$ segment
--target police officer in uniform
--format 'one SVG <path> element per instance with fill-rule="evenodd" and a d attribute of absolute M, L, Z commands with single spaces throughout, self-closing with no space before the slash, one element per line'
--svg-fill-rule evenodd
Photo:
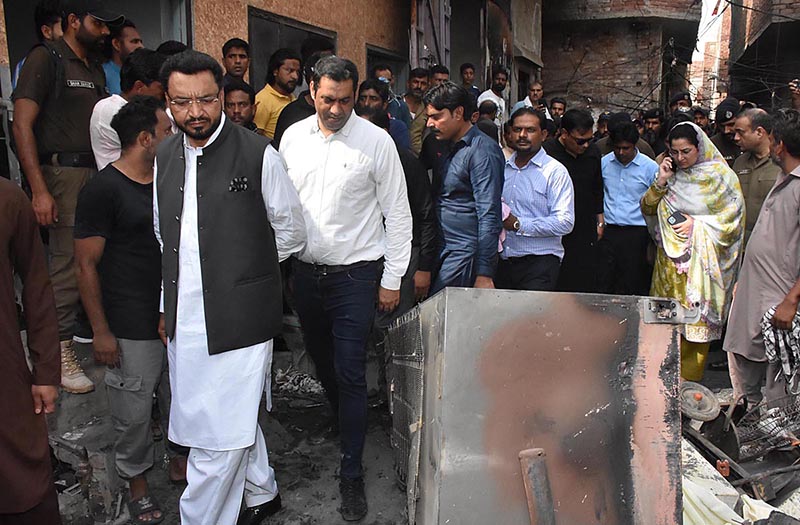
<path fill-rule="evenodd" d="M 735 132 L 735 122 L 741 108 L 738 100 L 732 97 L 728 97 L 722 101 L 716 109 L 715 114 L 717 133 L 711 137 L 711 141 L 715 145 L 731 168 L 741 153 L 741 150 L 734 140 Z"/>
<path fill-rule="evenodd" d="M 97 171 L 90 143 L 89 123 L 93 108 L 97 101 L 107 96 L 105 77 L 100 60 L 104 40 L 109 34 L 108 24 L 120 23 L 125 18 L 104 8 L 100 0 L 69 0 L 65 6 L 62 24 L 64 35 L 62 40 L 35 47 L 27 57 L 13 95 L 15 116 L 13 130 L 20 164 L 30 186 L 34 210 L 38 224 L 49 228 L 49 270 L 56 301 L 61 345 L 62 387 L 68 392 L 83 393 L 93 390 L 94 386 L 84 373 L 77 361 L 72 346 L 75 312 L 80 298 L 73 268 L 73 227 L 78 194 L 83 185 Z"/>

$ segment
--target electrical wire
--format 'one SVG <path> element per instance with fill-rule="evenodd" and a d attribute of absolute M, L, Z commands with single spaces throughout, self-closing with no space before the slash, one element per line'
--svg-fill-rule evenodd
<path fill-rule="evenodd" d="M 778 13 L 772 13 L 772 12 L 745 5 L 741 3 L 735 2 L 732 0 L 724 0 L 732 6 L 741 8 L 755 12 L 792 21 L 800 22 L 800 18 L 796 18 L 791 16 Z"/>

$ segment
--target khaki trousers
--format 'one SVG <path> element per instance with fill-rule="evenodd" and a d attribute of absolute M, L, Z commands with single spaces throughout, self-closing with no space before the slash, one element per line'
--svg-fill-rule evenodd
<path fill-rule="evenodd" d="M 48 190 L 54 199 L 58 210 L 58 221 L 49 227 L 49 272 L 55 298 L 59 327 L 60 341 L 71 340 L 74 333 L 74 321 L 76 308 L 80 299 L 74 268 L 73 232 L 77 202 L 80 191 L 97 170 L 89 168 L 60 167 L 43 165 L 41 169 Z"/>

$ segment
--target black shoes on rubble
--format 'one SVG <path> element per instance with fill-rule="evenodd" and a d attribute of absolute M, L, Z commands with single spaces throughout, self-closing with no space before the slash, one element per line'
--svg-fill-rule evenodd
<path fill-rule="evenodd" d="M 237 521 L 237 525 L 259 525 L 263 523 L 266 518 L 277 513 L 282 507 L 280 493 L 273 500 L 257 506 L 246 508 Z"/>
<path fill-rule="evenodd" d="M 340 478 L 341 506 L 339 510 L 342 516 L 345 521 L 359 521 L 365 517 L 368 509 L 365 494 L 364 483 L 363 478 L 352 479 Z"/>

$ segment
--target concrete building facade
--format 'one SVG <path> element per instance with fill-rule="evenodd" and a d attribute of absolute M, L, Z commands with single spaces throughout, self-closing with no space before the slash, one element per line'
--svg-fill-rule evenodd
<path fill-rule="evenodd" d="M 745 100 L 753 101 L 766 108 L 776 108 L 790 105 L 788 85 L 791 80 L 800 77 L 800 3 L 793 0 L 742 0 L 731 4 L 732 16 L 730 46 L 730 76 L 731 94 Z"/>
<path fill-rule="evenodd" d="M 545 3 L 543 15 L 542 77 L 546 97 L 565 96 L 572 107 L 586 107 L 601 111 L 632 111 L 666 103 L 671 94 L 688 88 L 687 69 L 695 43 L 700 17 L 700 3 L 693 0 L 639 2 L 635 0 L 563 0 Z"/>

